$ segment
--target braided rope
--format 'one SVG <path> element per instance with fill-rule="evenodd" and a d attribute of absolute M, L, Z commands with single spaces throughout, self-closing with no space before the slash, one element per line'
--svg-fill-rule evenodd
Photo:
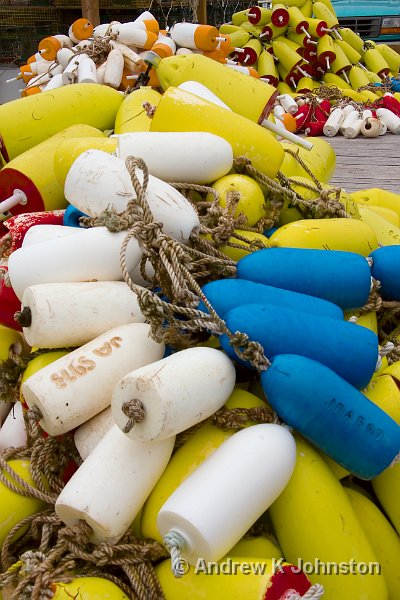
<path fill-rule="evenodd" d="M 324 594 L 324 587 L 319 584 L 313 584 L 305 594 L 301 596 L 300 594 L 295 591 L 291 591 L 287 592 L 282 596 L 280 600 L 320 600 Z"/>
<path fill-rule="evenodd" d="M 147 243 L 143 250 L 151 255 L 157 248 L 160 261 L 168 276 L 168 281 L 164 281 L 163 289 L 170 289 L 173 297 L 179 302 L 184 302 L 185 306 L 165 302 L 149 290 L 144 290 L 132 282 L 126 263 L 126 257 L 127 247 L 131 238 L 137 236 L 139 229 L 143 231 L 143 226 L 154 223 L 152 215 L 145 197 L 148 180 L 148 170 L 144 161 L 130 156 L 126 161 L 126 165 L 131 177 L 136 196 L 135 209 L 137 213 L 141 210 L 141 217 L 126 236 L 121 247 L 120 256 L 120 261 L 123 278 L 132 291 L 137 294 L 140 308 L 151 323 L 153 337 L 157 340 L 165 339 L 165 319 L 169 320 L 169 325 L 173 327 L 176 335 L 184 328 L 190 331 L 207 330 L 215 334 L 225 333 L 229 338 L 232 345 L 239 356 L 250 361 L 260 370 L 265 370 L 270 364 L 264 355 L 261 345 L 256 342 L 249 341 L 248 336 L 239 332 L 232 334 L 205 297 L 190 268 L 191 258 L 188 249 L 175 240 L 160 232 L 160 228 L 154 228 L 152 241 Z M 200 298 L 203 302 L 210 314 L 204 313 L 194 308 Z M 140 168 L 143 172 L 143 181 L 141 185 L 136 174 L 136 168 Z M 189 320 L 183 322 L 178 316 L 186 316 Z M 154 262 L 155 271 L 159 270 L 159 266 Z M 173 342 L 177 342 L 176 336 Z"/>

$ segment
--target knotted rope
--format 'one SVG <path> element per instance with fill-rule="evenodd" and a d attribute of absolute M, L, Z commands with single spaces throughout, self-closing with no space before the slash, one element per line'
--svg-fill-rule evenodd
<path fill-rule="evenodd" d="M 239 356 L 248 360 L 261 371 L 270 366 L 259 343 L 250 341 L 247 335 L 239 332 L 230 332 L 225 323 L 218 315 L 203 294 L 199 283 L 215 276 L 219 277 L 228 270 L 232 275 L 236 273 L 235 263 L 226 257 L 222 259 L 216 254 L 211 256 L 196 249 L 181 243 L 162 232 L 162 224 L 155 222 L 146 198 L 146 191 L 149 179 L 147 166 L 142 159 L 127 157 L 126 166 L 130 174 L 136 198 L 129 201 L 126 210 L 118 214 L 108 211 L 95 219 L 85 220 L 86 225 L 108 225 L 108 219 L 111 214 L 113 221 L 113 229 L 120 216 L 124 226 L 129 223 L 130 229 L 121 247 L 120 260 L 123 279 L 137 296 L 140 309 L 151 325 L 151 336 L 157 341 L 163 341 L 178 349 L 192 346 L 198 341 L 199 331 L 202 340 L 205 334 L 226 334 Z M 130 277 L 126 260 L 127 248 L 132 237 L 137 239 L 143 254 L 142 268 L 148 260 L 155 272 L 152 282 L 154 286 L 159 286 L 171 302 L 167 302 L 151 291 L 135 284 Z M 195 308 L 201 299 L 209 312 L 205 313 Z M 141 184 L 136 172 L 138 168 L 143 172 L 143 180 Z"/>
<path fill-rule="evenodd" d="M 285 201 L 299 209 L 303 216 L 310 218 L 349 217 L 339 199 L 340 195 L 340 189 L 334 187 L 325 191 L 317 180 L 318 185 L 307 181 L 299 181 L 294 178 L 289 178 L 278 172 L 278 181 L 273 180 L 256 169 L 246 157 L 239 157 L 234 160 L 234 169 L 240 172 L 245 172 L 253 178 L 270 192 L 274 211 L 276 216 L 275 220 L 275 224 L 284 205 Z M 304 199 L 298 192 L 293 190 L 291 184 L 300 186 L 310 190 L 317 194 L 316 199 Z M 303 162 L 301 157 L 297 157 Z M 293 155 L 296 157 L 296 151 Z M 331 197 L 335 194 L 335 198 Z"/>
<path fill-rule="evenodd" d="M 131 600 L 162 600 L 164 596 L 154 571 L 153 563 L 168 556 L 165 549 L 155 541 L 148 541 L 135 538 L 132 532 L 128 531 L 118 544 L 103 543 L 95 546 L 90 540 L 93 532 L 85 522 L 80 521 L 70 526 L 64 526 L 57 516 L 45 511 L 25 519 L 24 525 L 30 522 L 31 526 L 30 531 L 37 544 L 40 538 L 38 549 L 24 552 L 17 563 L 10 562 L 10 556 L 3 557 L 3 568 L 7 569 L 0 577 L 0 587 L 13 585 L 14 589 L 12 597 L 16 600 L 27 597 L 36 600 L 41 600 L 45 597 L 52 597 L 57 582 L 67 582 L 78 577 L 101 577 L 114 582 Z"/>
<path fill-rule="evenodd" d="M 301 595 L 297 592 L 295 590 L 291 590 L 285 593 L 279 600 L 318 600 L 323 597 L 324 593 L 324 587 L 319 584 L 315 584 L 310 587 L 308 591 L 303 595 Z"/>
<path fill-rule="evenodd" d="M 366 304 L 358 311 L 361 315 L 370 312 L 376 312 L 377 316 L 379 337 L 381 342 L 391 342 L 395 345 L 387 354 L 389 364 L 400 359 L 399 341 L 395 338 L 398 331 L 400 315 L 400 302 L 392 300 L 384 300 L 379 293 L 381 286 L 381 282 L 372 278 L 371 290 Z M 394 326 L 396 329 L 392 331 Z"/>

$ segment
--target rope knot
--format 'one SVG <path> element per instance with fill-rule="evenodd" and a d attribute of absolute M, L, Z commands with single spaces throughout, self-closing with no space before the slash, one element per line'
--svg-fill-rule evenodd
<path fill-rule="evenodd" d="M 123 403 L 121 409 L 124 415 L 128 417 L 128 421 L 125 426 L 123 430 L 124 433 L 129 433 L 135 424 L 143 421 L 145 417 L 146 412 L 142 403 L 139 399 L 133 399 Z"/>
<path fill-rule="evenodd" d="M 84 547 L 89 543 L 90 537 L 94 534 L 92 529 L 84 520 L 80 520 L 73 525 L 64 527 L 63 529 L 59 531 L 59 539 L 65 543 L 66 547 L 71 543 L 79 546 Z"/>
<path fill-rule="evenodd" d="M 240 172 L 247 169 L 250 165 L 251 168 L 251 161 L 245 156 L 239 156 L 235 158 L 234 157 L 233 166 L 234 170 Z"/>
<path fill-rule="evenodd" d="M 29 574 L 33 571 L 46 560 L 46 556 L 43 552 L 30 550 L 23 553 L 20 558 L 22 564 L 20 570 L 20 574 L 24 576 Z"/>
<path fill-rule="evenodd" d="M 157 106 L 153 105 L 149 102 L 144 102 L 142 105 L 147 114 L 147 115 L 149 118 L 153 118 L 157 108 Z"/>
<path fill-rule="evenodd" d="M 263 371 L 269 369 L 270 363 L 264 354 L 264 350 L 259 342 L 250 341 L 247 334 L 238 331 L 233 334 L 228 335 L 230 343 L 233 348 L 240 359 L 251 362 L 259 371 Z"/>
<path fill-rule="evenodd" d="M 112 546 L 103 543 L 98 546 L 93 552 L 93 557 L 95 561 L 96 566 L 102 567 L 107 565 L 112 559 L 114 555 L 114 549 Z"/>

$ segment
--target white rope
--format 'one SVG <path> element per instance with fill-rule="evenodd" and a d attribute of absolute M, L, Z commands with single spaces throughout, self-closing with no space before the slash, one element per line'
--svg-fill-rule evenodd
<path fill-rule="evenodd" d="M 391 351 L 392 352 L 395 347 L 395 345 L 391 342 L 387 342 L 386 344 L 379 349 L 379 355 L 380 357 L 384 357 L 388 355 Z"/>
<path fill-rule="evenodd" d="M 185 546 L 185 541 L 179 533 L 175 531 L 171 531 L 165 535 L 164 540 L 164 544 L 167 549 L 170 553 L 171 557 L 171 569 L 173 574 L 176 578 L 180 578 L 188 572 L 188 564 L 186 560 L 181 557 L 181 552 Z"/>
<path fill-rule="evenodd" d="M 293 590 L 287 590 L 280 600 L 319 600 L 324 594 L 324 587 L 319 584 L 315 584 L 310 587 L 308 591 L 302 596 L 299 595 L 297 591 Z"/>

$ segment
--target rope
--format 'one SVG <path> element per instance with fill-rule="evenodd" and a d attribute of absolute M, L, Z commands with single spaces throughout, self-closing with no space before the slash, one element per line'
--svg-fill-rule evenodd
<path fill-rule="evenodd" d="M 3 259 L 7 258 L 10 255 L 10 251 L 12 247 L 13 241 L 11 233 L 9 232 L 2 236 L 0 240 L 0 258 Z"/>
<path fill-rule="evenodd" d="M 311 215 L 315 218 L 337 217 L 350 218 L 343 206 L 338 199 L 340 196 L 340 189 L 334 188 L 327 190 L 322 189 L 319 181 L 317 186 L 310 182 L 299 181 L 294 178 L 288 178 L 281 173 L 278 173 L 278 182 L 268 177 L 253 167 L 250 160 L 245 157 L 237 157 L 234 161 L 234 169 L 246 172 L 261 185 L 265 187 L 271 192 L 276 211 L 280 213 L 285 201 L 297 207 L 302 212 L 303 216 Z M 291 184 L 298 185 L 315 192 L 318 196 L 317 198 L 310 200 L 302 198 L 299 193 L 292 190 Z M 336 199 L 332 199 L 331 195 L 335 193 Z"/>
<path fill-rule="evenodd" d="M 29 307 L 25 306 L 20 311 L 16 311 L 14 314 L 14 320 L 22 327 L 30 327 L 32 323 L 32 315 L 31 310 Z"/>
<path fill-rule="evenodd" d="M 299 593 L 294 590 L 289 590 L 282 596 L 280 600 L 319 600 L 324 594 L 324 587 L 319 584 L 315 584 L 309 588 L 309 589 L 302 597 Z"/>
<path fill-rule="evenodd" d="M 9 288 L 11 287 L 11 283 L 8 271 L 3 265 L 1 268 L 0 266 L 0 282 L 1 280 L 4 284 L 4 286 Z"/>
<path fill-rule="evenodd" d="M 146 412 L 142 403 L 139 399 L 133 399 L 123 403 L 121 409 L 124 415 L 128 417 L 128 421 L 124 427 L 123 430 L 124 433 L 128 434 L 136 423 L 140 423 L 144 420 Z"/>
<path fill-rule="evenodd" d="M 120 261 L 123 278 L 132 291 L 137 295 L 140 308 L 151 324 L 152 337 L 158 341 L 163 340 L 175 347 L 188 347 L 193 344 L 193 333 L 206 330 L 215 334 L 226 334 L 239 357 L 249 361 L 258 369 L 265 370 L 270 364 L 264 355 L 261 345 L 248 339 L 247 335 L 239 332 L 231 333 L 224 322 L 214 310 L 202 292 L 196 278 L 204 274 L 202 268 L 206 259 L 210 263 L 210 257 L 205 255 L 196 260 L 200 251 L 186 247 L 161 232 L 161 225 L 154 224 L 154 220 L 145 197 L 148 180 L 148 170 L 143 160 L 129 157 L 126 162 L 137 198 L 134 203 L 130 202 L 127 210 L 135 211 L 136 222 L 125 238 L 120 250 Z M 155 279 L 165 293 L 171 298 L 171 302 L 165 302 L 149 290 L 144 290 L 132 282 L 126 264 L 126 255 L 128 243 L 133 236 L 137 238 L 144 254 L 149 257 L 155 272 Z M 210 314 L 204 313 L 196 309 L 199 300 L 203 301 Z M 136 173 L 137 166 L 143 171 L 143 184 L 139 182 Z M 217 259 L 213 257 L 213 266 L 222 267 Z M 194 266 L 200 267 L 196 274 Z M 151 236 L 146 235 L 151 230 Z M 182 316 L 187 318 L 182 321 Z"/>
<path fill-rule="evenodd" d="M 359 311 L 362 314 L 370 312 L 377 312 L 381 309 L 383 301 L 378 292 L 381 286 L 380 282 L 372 277 L 371 289 L 370 294 L 366 303 Z"/>
<path fill-rule="evenodd" d="M 14 458 L 15 453 L 18 456 L 15 448 L 9 448 L 0 455 L 0 482 L 15 493 L 25 497 L 36 498 L 48 504 L 55 504 L 57 497 L 42 492 L 28 483 L 11 468 L 6 459 Z"/>
<path fill-rule="evenodd" d="M 32 515 L 18 525 L 31 524 L 30 532 L 35 540 L 40 539 L 39 549 L 23 552 L 17 564 L 10 553 L 10 532 L 5 543 L 7 551 L 2 563 L 7 570 L 0 575 L 0 587 L 11 584 L 16 586 L 13 595 L 13 599 L 30 598 L 34 600 L 41 600 L 46 597 L 52 597 L 53 584 L 60 581 L 67 582 L 76 577 L 78 571 L 80 576 L 99 576 L 111 580 L 126 593 L 127 597 L 133 600 L 160 600 L 164 598 L 163 592 L 155 574 L 152 563 L 166 557 L 165 549 L 155 541 L 138 540 L 129 530 L 119 543 L 114 545 L 103 543 L 96 546 L 89 541 L 93 530 L 82 520 L 72 526 L 66 527 L 55 514 L 46 511 L 38 515 Z"/>
<path fill-rule="evenodd" d="M 322 191 L 322 187 L 320 182 L 308 166 L 301 157 L 299 153 L 299 149 L 295 150 L 297 151 L 290 149 L 292 148 L 285 147 L 284 151 L 295 159 L 312 180 L 319 191 Z"/>
<path fill-rule="evenodd" d="M 180 578 L 187 573 L 188 567 L 187 561 L 182 558 L 181 553 L 185 546 L 185 541 L 179 533 L 175 531 L 171 531 L 165 535 L 164 540 L 164 544 L 167 549 L 170 553 L 171 559 L 171 569 L 173 574 L 176 578 Z"/>
<path fill-rule="evenodd" d="M 221 408 L 211 416 L 211 423 L 216 426 L 224 430 L 235 430 L 239 431 L 248 425 L 249 421 L 257 423 L 272 423 L 277 421 L 277 415 L 267 405 L 249 408 L 232 408 L 234 409 Z"/>

